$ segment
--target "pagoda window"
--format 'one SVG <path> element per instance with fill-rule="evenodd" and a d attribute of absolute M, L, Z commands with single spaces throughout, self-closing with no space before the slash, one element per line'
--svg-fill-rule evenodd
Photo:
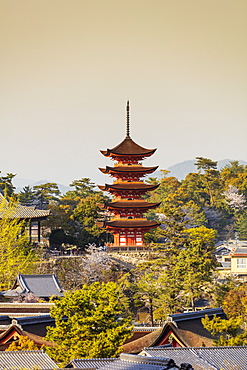
<path fill-rule="evenodd" d="M 128 198 L 128 200 L 133 200 L 133 198 Z"/>
<path fill-rule="evenodd" d="M 136 236 L 136 245 L 142 245 L 142 237 L 138 236 L 137 238 Z"/>
<path fill-rule="evenodd" d="M 121 235 L 120 236 L 120 246 L 126 245 L 126 237 Z"/>
<path fill-rule="evenodd" d="M 131 216 L 128 216 L 128 219 L 133 219 L 135 217 Z"/>

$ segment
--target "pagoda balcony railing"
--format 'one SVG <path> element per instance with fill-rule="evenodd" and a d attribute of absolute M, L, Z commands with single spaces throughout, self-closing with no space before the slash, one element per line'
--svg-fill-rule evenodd
<path fill-rule="evenodd" d="M 149 251 L 152 246 L 151 244 L 137 245 L 127 246 L 121 245 L 115 245 L 112 243 L 106 243 L 106 251 L 110 252 L 113 251 L 142 251 Z"/>

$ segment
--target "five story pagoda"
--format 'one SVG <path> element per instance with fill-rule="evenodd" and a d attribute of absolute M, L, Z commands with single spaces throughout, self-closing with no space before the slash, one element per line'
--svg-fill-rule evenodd
<path fill-rule="evenodd" d="M 104 221 L 104 227 L 114 235 L 114 243 L 109 247 L 121 247 L 143 248 L 144 246 L 143 234 L 152 228 L 159 226 L 159 222 L 149 221 L 142 215 L 150 209 L 156 208 L 161 203 L 150 203 L 142 199 L 142 195 L 157 188 L 160 185 L 152 185 L 144 183 L 142 179 L 145 175 L 153 173 L 158 167 L 143 167 L 141 163 L 142 160 L 153 155 L 156 149 L 147 149 L 142 147 L 133 141 L 130 136 L 129 111 L 129 102 L 127 102 L 126 112 L 127 114 L 126 137 L 121 143 L 113 148 L 100 152 L 105 156 L 116 162 L 113 167 L 100 168 L 101 173 L 108 174 L 116 180 L 111 184 L 105 184 L 105 186 L 99 186 L 100 190 L 109 192 L 112 197 L 112 201 L 107 203 L 105 207 L 112 215 L 110 221 Z"/>

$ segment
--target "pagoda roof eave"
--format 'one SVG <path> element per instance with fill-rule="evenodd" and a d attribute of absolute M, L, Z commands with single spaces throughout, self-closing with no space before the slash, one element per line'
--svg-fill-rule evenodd
<path fill-rule="evenodd" d="M 111 229 L 134 229 L 138 228 L 143 229 L 147 229 L 154 228 L 160 225 L 160 223 L 146 220 L 132 220 L 134 219 L 123 220 L 119 219 L 119 220 L 110 221 L 106 221 L 105 223 L 105 227 Z"/>
<path fill-rule="evenodd" d="M 106 157 L 130 157 L 130 156 L 135 158 L 143 158 L 148 157 L 154 154 L 157 149 L 149 150 L 151 151 L 147 152 L 138 154 L 131 153 L 133 154 L 127 153 L 121 153 L 113 152 L 113 151 L 109 149 L 105 150 L 100 150 L 101 153 Z"/>
<path fill-rule="evenodd" d="M 114 155 L 112 156 L 120 155 L 143 156 L 143 157 L 152 155 L 156 150 L 157 149 L 147 149 L 134 142 L 130 137 L 126 137 L 122 142 L 113 148 L 111 149 L 107 149 L 106 151 L 102 150 L 101 153 L 105 156 L 111 156 L 112 153 Z"/>
<path fill-rule="evenodd" d="M 103 173 L 133 173 L 131 174 L 140 173 L 152 173 L 157 170 L 158 166 L 151 167 L 133 166 L 118 166 L 114 167 L 106 166 L 106 168 L 99 168 L 99 170 Z"/>
<path fill-rule="evenodd" d="M 103 191 L 151 191 L 157 189 L 159 186 L 159 184 L 153 185 L 142 183 L 119 183 L 117 184 L 112 184 L 98 185 L 99 188 Z"/>
<path fill-rule="evenodd" d="M 157 208 L 161 203 L 162 202 L 156 203 L 152 203 L 141 201 L 143 202 L 133 201 L 123 201 L 119 202 L 115 202 L 107 203 L 106 206 L 107 208 L 120 209 L 129 209 L 133 208 L 138 209 L 148 209 Z"/>

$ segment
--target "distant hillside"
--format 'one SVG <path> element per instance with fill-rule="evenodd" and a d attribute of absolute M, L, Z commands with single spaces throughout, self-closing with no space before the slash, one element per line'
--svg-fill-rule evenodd
<path fill-rule="evenodd" d="M 32 187 L 36 185 L 40 185 L 46 183 L 52 182 L 53 181 L 43 180 L 42 180 L 35 182 L 33 180 L 14 178 L 13 181 L 14 186 L 16 186 L 16 188 L 15 192 L 17 193 L 23 190 L 23 187 L 28 186 Z M 62 184 L 58 184 L 58 187 L 61 193 L 62 194 L 66 193 L 69 190 L 71 190 L 71 188 Z"/>
<path fill-rule="evenodd" d="M 193 160 L 189 160 L 182 162 L 176 164 L 166 169 L 170 171 L 170 176 L 174 176 L 180 180 L 184 179 L 189 173 L 197 172 L 197 167 L 193 164 L 197 161 L 195 159 Z M 229 159 L 225 159 L 223 160 L 219 160 L 218 163 L 218 167 L 217 165 L 218 170 L 222 168 L 226 165 L 231 161 L 233 160 Z M 247 162 L 242 160 L 238 160 L 240 164 L 245 165 L 247 165 Z"/>

